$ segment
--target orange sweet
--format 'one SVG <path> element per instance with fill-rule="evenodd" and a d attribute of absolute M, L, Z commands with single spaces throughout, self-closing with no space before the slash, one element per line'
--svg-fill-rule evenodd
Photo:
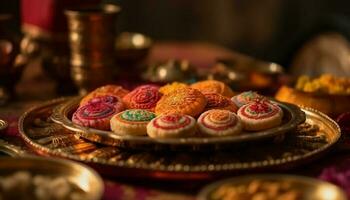
<path fill-rule="evenodd" d="M 195 117 L 199 115 L 204 109 L 207 103 L 207 100 L 205 96 L 198 90 L 188 87 L 189 88 L 185 88 L 171 92 L 163 96 L 157 104 L 155 110 L 156 115 L 165 114 L 175 113 L 186 114 Z"/>
<path fill-rule="evenodd" d="M 229 97 L 231 98 L 234 94 L 234 92 L 224 83 L 219 81 L 213 80 L 204 80 L 206 81 L 202 81 L 192 84 L 191 87 L 200 91 L 203 93 L 218 93 L 224 96 Z"/>
<path fill-rule="evenodd" d="M 176 82 L 174 82 L 170 84 L 167 84 L 163 86 L 159 89 L 159 92 L 163 94 L 167 94 L 174 91 L 184 88 L 188 87 L 188 85 L 184 83 Z"/>
<path fill-rule="evenodd" d="M 238 109 L 236 105 L 227 97 L 221 95 L 217 93 L 205 93 L 204 95 L 207 99 L 207 104 L 205 108 L 205 110 L 217 109 L 224 110 L 230 110 L 228 111 L 236 112 Z"/>
<path fill-rule="evenodd" d="M 116 85 L 107 85 L 100 87 L 91 92 L 83 98 L 80 102 L 80 106 L 82 106 L 86 104 L 92 99 L 96 97 L 110 95 L 108 96 L 113 96 L 121 98 L 125 96 L 125 95 L 129 93 L 129 91 L 120 86 Z"/>

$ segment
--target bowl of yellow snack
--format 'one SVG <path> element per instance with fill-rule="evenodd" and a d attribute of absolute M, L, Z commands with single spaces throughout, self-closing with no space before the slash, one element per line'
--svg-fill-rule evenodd
<path fill-rule="evenodd" d="M 274 97 L 279 101 L 291 103 L 307 107 L 313 108 L 333 117 L 350 110 L 350 104 L 347 102 L 350 102 L 350 78 L 346 77 L 338 77 L 328 74 L 324 74 L 319 77 L 313 78 L 306 76 L 300 76 L 297 81 L 293 88 L 292 87 L 285 85 L 280 88 Z"/>
<path fill-rule="evenodd" d="M 250 175 L 231 178 L 213 183 L 207 186 L 201 190 L 198 196 L 200 200 L 274 200 L 343 200 L 347 199 L 345 193 L 338 187 L 330 183 L 307 177 L 299 176 L 276 174 L 265 174 L 263 175 Z"/>

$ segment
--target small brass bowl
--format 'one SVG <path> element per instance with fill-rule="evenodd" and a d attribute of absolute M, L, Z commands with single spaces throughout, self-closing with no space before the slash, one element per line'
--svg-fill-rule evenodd
<path fill-rule="evenodd" d="M 115 53 L 117 61 L 118 62 L 137 62 L 143 60 L 148 54 L 151 47 L 153 43 L 151 38 L 147 36 L 140 33 L 128 32 L 124 32 L 117 36 L 117 37 L 115 41 Z"/>
<path fill-rule="evenodd" d="M 325 182 L 317 179 L 306 177 L 289 175 L 277 174 L 265 174 L 263 175 L 250 175 L 231 178 L 219 181 L 211 184 L 202 189 L 199 194 L 198 197 L 199 200 L 213 200 L 212 194 L 221 187 L 225 185 L 234 186 L 239 186 L 248 184 L 253 181 L 263 181 L 284 182 L 288 182 L 291 184 L 291 188 L 300 191 L 303 197 L 302 199 L 305 200 L 347 200 L 345 193 L 338 187 L 330 183 Z"/>
<path fill-rule="evenodd" d="M 231 86 L 237 90 L 256 90 L 270 88 L 274 88 L 278 85 L 278 77 L 284 73 L 283 67 L 276 63 L 263 61 L 249 57 L 243 56 L 245 57 L 226 59 L 218 59 L 217 62 L 207 75 L 207 79 L 213 79 L 220 80 Z"/>
<path fill-rule="evenodd" d="M 84 165 L 72 161 L 54 158 L 49 158 L 37 157 L 31 156 L 33 157 L 20 157 L 16 158 L 8 157 L 0 158 L 0 176 L 8 176 L 19 171 L 24 171 L 28 172 L 33 175 L 43 175 L 51 177 L 65 177 L 72 183 L 84 192 L 84 196 L 86 200 L 100 200 L 102 196 L 103 192 L 103 184 L 102 180 L 98 174 L 90 168 Z"/>

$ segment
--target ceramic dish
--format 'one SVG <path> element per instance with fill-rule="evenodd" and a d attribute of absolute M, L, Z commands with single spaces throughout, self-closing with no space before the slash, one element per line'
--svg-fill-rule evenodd
<path fill-rule="evenodd" d="M 278 174 L 266 174 L 264 175 L 255 175 L 243 176 L 222 180 L 211 184 L 203 188 L 200 192 L 198 196 L 198 200 L 221 200 L 216 198 L 213 198 L 213 194 L 219 189 L 224 186 L 240 186 L 248 184 L 254 181 L 268 182 L 279 183 L 290 183 L 290 188 L 301 193 L 302 199 L 303 200 L 347 200 L 345 193 L 341 189 L 334 185 L 317 179 L 299 176 L 286 175 Z"/>
<path fill-rule="evenodd" d="M 211 145 L 229 144 L 242 142 L 253 141 L 276 137 L 294 129 L 301 123 L 305 121 L 305 114 L 300 109 L 300 108 L 291 104 L 275 102 L 284 110 L 284 117 L 280 126 L 262 131 L 256 132 L 243 133 L 235 136 L 202 138 L 204 137 L 182 138 L 155 139 L 147 136 L 132 136 L 118 135 L 110 131 L 105 131 L 84 127 L 74 124 L 71 120 L 72 113 L 76 110 L 80 100 L 80 98 L 73 98 L 57 106 L 54 110 L 51 119 L 55 122 L 62 125 L 66 128 L 77 133 L 82 137 L 95 142 L 112 146 L 131 145 L 135 146 L 138 145 L 151 145 L 158 144 L 183 146 L 202 145 L 213 144 Z"/>

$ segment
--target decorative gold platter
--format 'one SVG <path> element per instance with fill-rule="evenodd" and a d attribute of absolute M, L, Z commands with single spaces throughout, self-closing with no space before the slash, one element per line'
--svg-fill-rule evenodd
<path fill-rule="evenodd" d="M 347 200 L 345 193 L 338 187 L 330 183 L 311 178 L 299 176 L 286 175 L 280 174 L 265 174 L 263 175 L 253 175 L 243 176 L 221 180 L 213 183 L 203 188 L 200 192 L 198 196 L 198 200 L 213 200 L 216 198 L 212 198 L 213 194 L 220 188 L 224 186 L 228 187 L 233 186 L 239 186 L 251 183 L 253 181 L 257 181 L 261 182 L 268 181 L 272 181 L 278 183 L 290 183 L 292 189 L 300 191 L 302 194 L 302 199 L 309 200 Z"/>
<path fill-rule="evenodd" d="M 269 140 L 264 143 L 247 143 L 232 145 L 230 149 L 220 150 L 215 150 L 208 148 L 206 152 L 198 151 L 172 151 L 168 150 L 160 151 L 150 151 L 121 148 L 99 144 L 83 139 L 73 131 L 66 129 L 61 125 L 53 122 L 50 117 L 55 107 L 67 101 L 67 99 L 56 99 L 33 108 L 26 112 L 19 120 L 19 130 L 22 137 L 29 147 L 36 152 L 43 155 L 56 156 L 75 160 L 85 162 L 94 167 L 102 174 L 113 176 L 126 176 L 147 177 L 169 179 L 206 179 L 211 178 L 229 173 L 236 173 L 244 171 L 255 171 L 272 169 L 273 171 L 289 169 L 301 164 L 308 162 L 321 156 L 333 146 L 339 139 L 341 135 L 339 127 L 335 122 L 325 115 L 315 110 L 307 108 L 301 108 L 306 114 L 306 123 L 299 125 L 295 131 L 288 135 L 281 141 Z"/>
<path fill-rule="evenodd" d="M 60 104 L 54 109 L 51 118 L 54 122 L 60 124 L 66 128 L 77 133 L 82 137 L 91 141 L 111 146 L 114 146 L 130 148 L 151 148 L 155 146 L 170 145 L 175 148 L 180 146 L 183 148 L 194 148 L 201 149 L 206 148 L 210 145 L 217 149 L 225 147 L 234 143 L 238 143 L 259 140 L 281 136 L 285 133 L 294 129 L 300 124 L 305 121 L 305 115 L 298 106 L 292 105 L 292 104 L 276 102 L 284 111 L 283 123 L 277 127 L 262 131 L 256 132 L 243 133 L 239 135 L 223 137 L 204 137 L 182 138 L 173 138 L 157 139 L 146 136 L 131 136 L 119 135 L 110 131 L 97 130 L 93 128 L 83 127 L 73 123 L 71 119 L 72 115 L 79 105 L 80 98 L 74 98 L 64 103 Z"/>
<path fill-rule="evenodd" d="M 89 200 L 97 200 L 101 199 L 103 192 L 103 184 L 102 180 L 98 174 L 93 170 L 89 167 L 72 161 L 62 159 L 42 158 L 44 157 L 29 156 L 31 157 L 12 158 L 10 157 L 0 158 L 0 176 L 8 176 L 14 173 L 21 171 L 29 172 L 32 175 L 43 175 L 51 177 L 63 177 L 65 178 L 79 188 L 84 194 L 84 199 Z"/>

